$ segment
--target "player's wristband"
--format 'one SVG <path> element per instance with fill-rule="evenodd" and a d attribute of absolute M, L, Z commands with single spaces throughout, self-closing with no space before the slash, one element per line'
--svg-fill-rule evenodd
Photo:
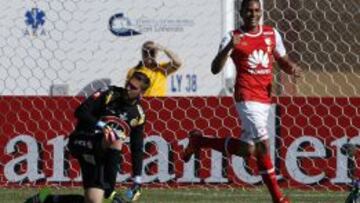
<path fill-rule="evenodd" d="M 98 121 L 96 124 L 97 127 L 104 128 L 107 124 L 106 123 L 102 121 Z"/>

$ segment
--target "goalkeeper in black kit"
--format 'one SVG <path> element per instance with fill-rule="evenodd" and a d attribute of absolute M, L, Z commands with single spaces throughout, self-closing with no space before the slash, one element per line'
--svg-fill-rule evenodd
<path fill-rule="evenodd" d="M 84 195 L 73 194 L 65 195 L 52 195 L 48 189 L 44 189 L 34 196 L 26 200 L 27 203 L 119 203 L 132 201 L 137 199 L 140 194 L 140 190 L 143 154 L 143 138 L 145 119 L 145 115 L 139 101 L 141 97 L 151 83 L 149 79 L 144 73 L 136 72 L 132 76 L 128 81 L 125 88 L 110 86 L 103 90 L 96 92 L 88 98 L 76 109 L 75 114 L 78 122 L 74 132 L 70 135 L 68 147 L 71 153 L 78 161 L 80 165 L 84 190 Z M 115 192 L 116 177 L 119 170 L 122 146 L 126 137 L 130 136 L 130 146 L 132 159 L 133 179 L 133 184 L 126 193 L 125 199 Z"/>

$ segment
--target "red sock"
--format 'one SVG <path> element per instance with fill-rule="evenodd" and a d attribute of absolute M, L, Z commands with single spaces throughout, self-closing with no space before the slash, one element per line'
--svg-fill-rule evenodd
<path fill-rule="evenodd" d="M 257 162 L 258 168 L 263 180 L 271 194 L 272 198 L 274 202 L 278 202 L 283 196 L 283 195 L 277 182 L 276 177 L 275 170 L 271 161 L 271 158 L 269 154 L 260 154 L 255 158 L 257 158 Z"/>

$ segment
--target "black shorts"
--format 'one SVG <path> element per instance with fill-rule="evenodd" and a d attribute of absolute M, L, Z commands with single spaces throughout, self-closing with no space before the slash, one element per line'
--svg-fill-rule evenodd
<path fill-rule="evenodd" d="M 80 165 L 82 174 L 83 186 L 85 189 L 90 188 L 99 188 L 104 190 L 109 186 L 106 182 L 106 177 L 103 175 L 106 174 L 105 168 L 106 160 L 105 156 L 105 152 L 101 145 L 103 137 L 102 133 L 98 134 L 92 134 L 75 132 L 70 135 L 69 140 L 68 147 L 71 153 L 78 161 Z"/>
<path fill-rule="evenodd" d="M 101 160 L 102 156 L 104 156 L 104 151 L 102 145 L 102 141 L 103 137 L 102 133 L 92 134 L 94 133 L 80 132 L 74 131 L 69 137 L 68 148 L 70 152 L 75 158 L 79 158 L 80 157 L 84 154 L 88 154 L 93 155 L 96 159 L 97 160 Z"/>
<path fill-rule="evenodd" d="M 85 189 L 90 188 L 99 188 L 104 190 L 109 187 L 109 185 L 106 180 L 105 176 L 106 176 L 105 166 L 105 162 L 99 162 L 95 164 L 94 164 L 83 158 L 78 158 L 78 160 L 80 164 L 81 169 L 83 186 Z"/>

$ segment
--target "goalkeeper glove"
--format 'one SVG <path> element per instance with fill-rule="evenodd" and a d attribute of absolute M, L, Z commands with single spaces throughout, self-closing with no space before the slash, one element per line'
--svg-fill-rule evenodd
<path fill-rule="evenodd" d="M 98 127 L 102 129 L 104 133 L 105 137 L 106 140 L 110 143 L 120 139 L 120 140 L 124 141 L 126 138 L 126 136 L 122 130 L 118 129 L 112 124 L 111 123 L 109 124 L 103 121 L 98 121 L 96 125 Z"/>
<path fill-rule="evenodd" d="M 108 143 L 111 143 L 119 138 L 117 136 L 116 134 L 113 130 L 111 126 L 109 126 L 106 122 L 102 121 L 98 121 L 96 124 L 96 126 L 102 129 L 105 139 Z"/>
<path fill-rule="evenodd" d="M 137 183 L 135 183 L 129 188 L 128 188 L 124 195 L 126 200 L 129 202 L 133 202 L 138 200 L 140 198 L 141 192 L 141 185 Z"/>

